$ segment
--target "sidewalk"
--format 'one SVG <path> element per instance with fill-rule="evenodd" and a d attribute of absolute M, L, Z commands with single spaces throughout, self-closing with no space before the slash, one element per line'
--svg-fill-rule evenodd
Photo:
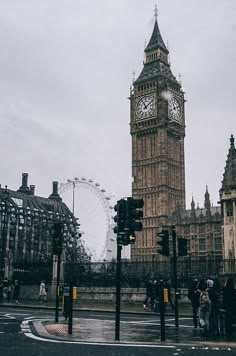
<path fill-rule="evenodd" d="M 201 345 L 229 347 L 236 347 L 236 334 L 229 339 L 222 337 L 221 338 L 213 336 L 205 337 L 202 334 L 202 329 L 194 329 L 191 322 L 186 325 L 183 320 L 179 322 L 179 328 L 173 327 L 175 315 L 168 305 L 166 315 L 166 326 L 165 331 L 166 337 L 164 342 L 161 341 L 160 328 L 160 318 L 158 314 L 149 311 L 145 311 L 142 304 L 121 303 L 121 310 L 120 335 L 120 341 L 115 341 L 115 305 L 111 303 L 98 303 L 75 303 L 73 309 L 75 312 L 84 311 L 96 312 L 105 311 L 112 313 L 111 320 L 98 320 L 95 315 L 93 319 L 82 318 L 84 316 L 73 318 L 73 330 L 72 335 L 68 335 L 68 321 L 65 321 L 62 315 L 60 304 L 59 317 L 59 322 L 55 324 L 55 320 L 36 320 L 29 324 L 31 328 L 31 332 L 36 335 L 44 338 L 64 341 L 75 342 L 112 343 L 116 342 L 121 343 L 138 343 L 153 344 L 162 343 L 175 344 Z M 34 301 L 26 301 L 22 300 L 20 307 L 25 308 L 55 310 L 55 302 L 48 302 L 44 304 L 40 304 Z M 179 318 L 191 318 L 191 305 L 187 303 L 179 303 Z M 146 314 L 150 316 L 150 319 L 140 321 L 140 319 L 134 318 L 134 320 L 126 320 L 122 316 L 124 313 L 140 315 Z M 0 304 L 0 306 L 16 306 L 12 303 Z"/>
<path fill-rule="evenodd" d="M 78 303 L 78 302 L 73 303 L 73 310 L 77 311 L 81 310 L 88 311 L 100 311 L 115 312 L 115 303 L 108 302 L 94 301 L 90 301 L 86 302 L 82 302 Z M 146 314 L 148 313 L 157 316 L 158 314 L 148 310 L 144 310 L 142 303 L 126 303 L 122 302 L 120 309 L 121 313 L 137 313 Z M 20 301 L 20 307 L 36 309 L 41 308 L 52 310 L 56 309 L 55 308 L 55 301 L 48 301 L 44 303 L 40 302 L 40 303 L 34 300 L 26 300 L 24 299 Z M 186 316 L 191 317 L 192 313 L 191 305 L 188 303 L 179 303 L 179 316 Z M 15 302 L 6 303 L 0 303 L 0 307 L 3 306 L 16 306 Z M 167 306 L 166 315 L 174 315 L 174 313 L 169 306 Z M 61 308 L 61 301 L 60 303 L 60 310 Z"/>

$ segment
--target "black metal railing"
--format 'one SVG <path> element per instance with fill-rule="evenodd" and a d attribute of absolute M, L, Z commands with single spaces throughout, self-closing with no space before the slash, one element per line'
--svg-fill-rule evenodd
<path fill-rule="evenodd" d="M 223 283 L 227 276 L 236 277 L 236 260 L 225 260 L 213 258 L 196 258 L 194 259 L 186 258 L 177 261 L 177 279 L 179 288 L 187 288 L 191 279 L 196 278 L 219 277 Z M 116 261 L 111 262 L 69 263 L 64 263 L 64 282 L 68 283 L 72 280 L 74 284 L 83 287 L 105 287 L 107 288 L 116 286 Z M 173 281 L 173 267 L 172 260 L 157 262 L 159 261 L 150 262 L 136 262 L 122 261 L 121 266 L 121 287 L 126 288 L 141 288 L 145 286 L 148 279 L 161 279 Z M 18 279 L 25 284 L 38 284 L 44 278 L 49 285 L 52 280 L 53 262 L 39 262 L 35 263 L 31 262 L 27 263 L 14 264 L 13 272 L 13 279 Z"/>

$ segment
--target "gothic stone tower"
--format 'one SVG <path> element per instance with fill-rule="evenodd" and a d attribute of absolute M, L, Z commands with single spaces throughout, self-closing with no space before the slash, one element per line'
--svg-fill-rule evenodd
<path fill-rule="evenodd" d="M 225 260 L 235 260 L 236 256 L 236 151 L 234 143 L 234 138 L 231 134 L 230 142 L 230 146 L 227 158 L 224 175 L 223 176 L 222 186 L 220 192 L 220 200 L 222 208 L 223 216 L 223 256 Z M 225 267 L 226 271 L 231 268 L 226 263 Z"/>
<path fill-rule="evenodd" d="M 157 258 L 157 239 L 156 234 L 164 225 L 168 225 L 168 218 L 171 212 L 179 208 L 185 209 L 185 172 L 184 149 L 185 126 L 184 105 L 184 93 L 179 83 L 171 72 L 168 56 L 169 52 L 161 36 L 156 15 L 154 28 L 149 42 L 145 49 L 145 58 L 143 70 L 131 88 L 130 99 L 131 108 L 130 115 L 130 124 L 132 140 L 132 197 L 144 199 L 144 208 L 143 231 L 137 234 L 135 244 L 131 246 L 131 260 L 136 261 L 152 261 Z"/>

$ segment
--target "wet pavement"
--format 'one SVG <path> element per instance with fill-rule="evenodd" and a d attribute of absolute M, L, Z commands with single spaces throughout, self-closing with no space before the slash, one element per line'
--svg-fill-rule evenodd
<path fill-rule="evenodd" d="M 224 346 L 236 347 L 236 331 L 232 338 L 218 337 L 211 335 L 207 337 L 203 335 L 203 329 L 194 329 L 192 325 L 191 310 L 191 304 L 182 302 L 179 306 L 179 327 L 175 328 L 175 315 L 169 306 L 166 311 L 165 324 L 165 341 L 161 341 L 161 337 L 160 318 L 158 314 L 147 310 L 144 310 L 142 304 L 121 303 L 120 339 L 119 343 L 131 343 L 154 344 L 160 343 L 197 345 Z M 115 339 L 115 305 L 112 303 L 96 303 L 74 304 L 75 315 L 80 317 L 73 318 L 73 328 L 72 335 L 68 335 L 68 321 L 63 320 L 60 309 L 60 315 L 59 322 L 55 324 L 55 320 L 43 319 L 29 321 L 31 333 L 40 337 L 53 340 L 74 342 L 111 343 L 118 342 Z M 44 309 L 55 310 L 55 302 L 48 302 L 44 304 L 40 304 L 28 301 L 22 301 L 20 308 Z M 109 313 L 98 316 L 99 312 L 105 312 Z M 83 312 L 91 312 L 88 317 Z M 16 306 L 9 302 L 8 306 Z M 82 314 L 78 314 L 80 310 Z"/>
<path fill-rule="evenodd" d="M 178 328 L 175 328 L 173 318 L 166 318 L 165 341 L 161 341 L 160 325 L 158 318 L 152 319 L 136 320 L 121 321 L 120 326 L 120 343 L 136 343 L 153 344 L 160 343 L 202 345 L 229 346 L 236 347 L 236 337 L 230 338 L 210 336 L 204 337 L 202 329 L 194 329 L 189 323 L 185 324 L 183 319 Z M 73 330 L 71 335 L 68 334 L 68 322 L 64 321 L 61 321 L 57 324 L 53 321 L 46 320 L 33 322 L 36 334 L 37 334 L 45 338 L 68 341 L 92 342 L 97 343 L 113 343 L 118 341 L 115 338 L 115 324 L 114 320 L 105 320 L 77 318 L 73 320 Z"/>
<path fill-rule="evenodd" d="M 138 305 L 122 304 L 121 309 L 120 336 L 120 343 L 138 343 L 153 344 L 160 343 L 201 345 L 226 346 L 236 347 L 236 333 L 230 338 L 211 335 L 207 336 L 203 336 L 203 329 L 193 327 L 191 313 L 191 306 L 187 303 L 179 305 L 179 327 L 175 327 L 175 316 L 171 308 L 167 308 L 165 319 L 165 341 L 161 341 L 161 333 L 160 318 L 158 314 L 143 309 L 142 305 Z M 81 318 L 73 318 L 73 330 L 71 335 L 68 334 L 68 321 L 60 320 L 58 324 L 51 320 L 37 321 L 33 323 L 35 332 L 43 337 L 60 340 L 101 343 L 113 343 L 118 341 L 115 338 L 115 314 L 112 313 L 112 319 L 105 316 L 99 320 L 94 313 L 93 317 L 85 318 L 82 313 Z M 77 310 L 100 311 L 115 311 L 115 306 L 100 305 L 92 308 L 85 305 Z"/>

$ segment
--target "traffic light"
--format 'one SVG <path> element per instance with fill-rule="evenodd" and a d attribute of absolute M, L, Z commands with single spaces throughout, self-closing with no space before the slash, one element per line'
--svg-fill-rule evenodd
<path fill-rule="evenodd" d="M 130 197 L 128 199 L 127 197 L 127 202 L 126 219 L 125 228 L 129 236 L 133 236 L 135 239 L 135 231 L 142 231 L 143 227 L 142 222 L 138 220 L 143 219 L 143 213 L 142 209 L 144 205 L 144 203 L 143 199 L 137 199 Z"/>
<path fill-rule="evenodd" d="M 136 239 L 134 234 L 130 236 L 126 234 L 128 233 L 124 232 L 120 232 L 122 233 L 118 234 L 117 239 L 117 244 L 119 245 L 126 246 L 130 244 L 134 244 Z"/>
<path fill-rule="evenodd" d="M 183 238 L 178 238 L 178 256 L 187 256 L 187 239 Z"/>
<path fill-rule="evenodd" d="M 125 218 L 126 214 L 126 202 L 124 199 L 120 199 L 114 207 L 114 209 L 117 213 L 118 214 L 114 216 L 114 220 L 117 224 L 113 229 L 114 233 L 116 234 L 120 233 L 124 231 Z"/>
<path fill-rule="evenodd" d="M 117 244 L 125 246 L 131 244 L 135 244 L 135 231 L 142 231 L 142 224 L 140 221 L 136 221 L 143 217 L 143 211 L 139 209 L 141 209 L 144 203 L 142 199 L 135 199 L 131 197 L 119 200 L 113 209 L 118 213 L 114 216 L 114 220 L 117 224 L 113 229 L 117 236 Z"/>
<path fill-rule="evenodd" d="M 168 257 L 169 255 L 169 231 L 167 230 L 163 230 L 156 235 L 162 239 L 156 243 L 161 246 L 161 249 L 158 249 L 157 252 L 163 255 Z"/>
<path fill-rule="evenodd" d="M 53 227 L 54 230 L 53 235 L 53 254 L 59 256 L 61 255 L 62 251 L 62 244 L 63 232 L 62 223 L 55 223 Z"/>

